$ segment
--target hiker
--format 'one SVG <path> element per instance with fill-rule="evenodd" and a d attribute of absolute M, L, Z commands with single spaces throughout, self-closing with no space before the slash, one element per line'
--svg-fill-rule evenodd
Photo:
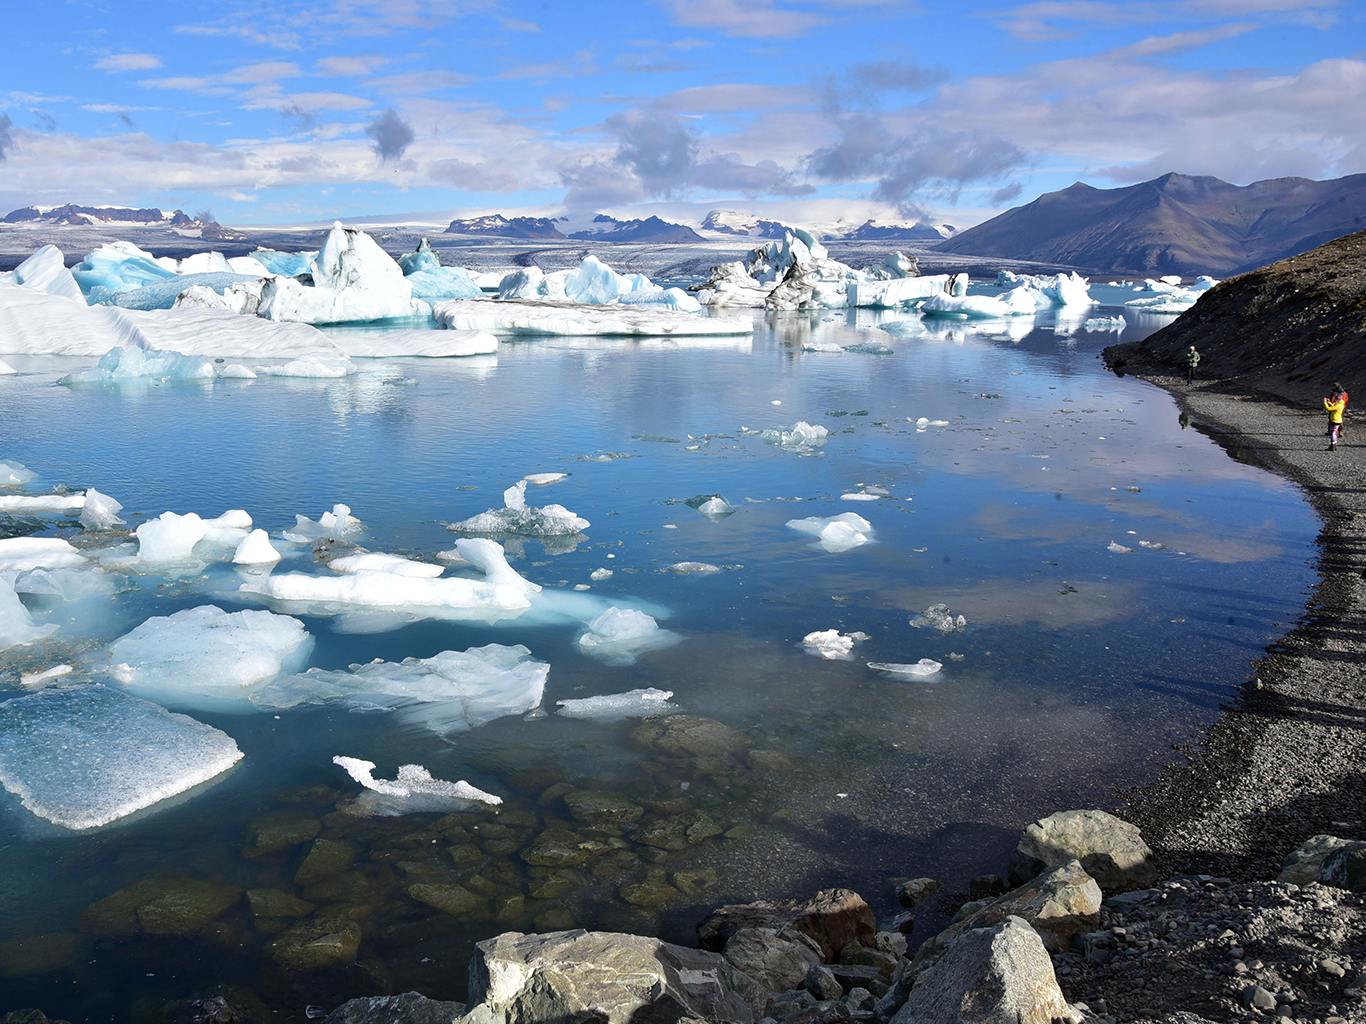
<path fill-rule="evenodd" d="M 1344 388 L 1340 383 L 1333 384 L 1333 393 L 1332 400 L 1335 401 L 1341 400 L 1343 407 L 1343 422 L 1339 425 L 1338 434 L 1339 439 L 1345 439 L 1345 409 L 1349 398 L 1348 394 Z"/>
<path fill-rule="evenodd" d="M 1332 397 L 1323 399 L 1325 409 L 1329 416 L 1329 451 L 1335 450 L 1339 440 L 1346 400 L 1345 393 L 1338 389 Z"/>
<path fill-rule="evenodd" d="M 1187 380 L 1188 384 L 1193 383 L 1194 375 L 1201 358 L 1194 346 L 1190 346 L 1185 354 L 1185 359 L 1187 370 Z"/>

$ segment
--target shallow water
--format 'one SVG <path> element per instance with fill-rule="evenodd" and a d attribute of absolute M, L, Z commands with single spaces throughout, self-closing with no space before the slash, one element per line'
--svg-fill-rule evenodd
<path fill-rule="evenodd" d="M 78 362 L 12 358 L 21 375 L 0 380 L 0 453 L 43 474 L 28 489 L 94 486 L 122 501 L 131 525 L 169 510 L 210 515 L 241 507 L 271 533 L 344 501 L 367 526 L 366 547 L 430 559 L 455 541 L 444 525 L 502 505 L 502 490 L 527 473 L 567 472 L 564 481 L 527 491 L 530 504 L 561 503 L 593 524 L 571 543 L 507 540 L 514 567 L 547 589 L 549 608 L 494 622 L 421 620 L 374 633 L 344 619 L 303 616 L 320 668 L 519 642 L 551 666 L 544 702 L 659 686 L 688 714 L 719 720 L 780 757 L 667 755 L 629 738 L 638 725 L 510 716 L 445 740 L 394 716 L 318 708 L 234 715 L 172 705 L 231 734 L 247 756 L 229 775 L 172 806 L 81 836 L 45 824 L 0 793 L 0 938 L 50 952 L 7 969 L 0 1008 L 34 1005 L 71 1021 L 131 1019 L 151 1005 L 225 980 L 257 991 L 282 1019 L 354 994 L 411 989 L 460 999 L 470 942 L 499 931 L 580 925 L 654 931 L 686 942 L 702 909 L 729 901 L 800 895 L 831 884 L 851 885 L 891 919 L 891 878 L 930 874 L 961 890 L 973 874 L 1001 872 L 1023 824 L 1065 806 L 1115 806 L 1118 789 L 1143 782 L 1235 692 L 1252 658 L 1297 616 L 1311 581 L 1315 518 L 1295 488 L 1180 425 L 1173 401 L 1149 385 L 1105 373 L 1096 355 L 1115 335 L 1084 333 L 1076 320 L 933 328 L 928 336 L 903 339 L 875 328 L 887 315 L 780 316 L 749 339 L 660 342 L 566 339 L 504 344 L 497 358 L 368 361 L 354 378 L 108 388 L 54 386 Z M 359 964 L 291 973 L 276 965 L 267 945 L 289 921 L 253 918 L 241 902 L 187 939 L 101 933 L 82 913 L 89 904 L 149 876 L 306 892 L 293 878 L 308 842 L 262 857 L 242 856 L 248 824 L 276 811 L 312 821 L 357 854 L 346 886 L 310 890 L 319 915 L 359 922 Z M 207 603 L 245 608 L 230 569 L 217 564 L 178 578 L 142 576 L 118 598 L 34 611 L 64 626 L 50 641 L 0 654 L 13 697 L 17 672 L 71 658 L 97 665 L 103 646 L 147 617 Z M 374 760 L 383 778 L 410 761 L 505 797 L 502 832 L 477 817 L 353 818 L 334 811 L 360 791 L 330 760 L 337 753 Z M 585 621 L 612 602 L 647 609 L 683 639 L 622 666 L 587 658 L 575 643 Z M 572 828 L 605 848 L 546 889 L 552 870 L 520 856 L 542 833 Z M 551 786 L 626 794 L 644 813 L 631 828 L 574 820 Z M 854 511 L 873 524 L 875 543 L 831 554 L 784 523 Z M 426 878 L 460 883 L 493 900 L 462 916 L 439 913 L 404 891 Z M 756 432 L 800 420 L 827 425 L 829 441 L 809 453 L 780 450 Z M 640 829 L 701 812 L 711 823 L 677 851 L 638 842 Z M 801 648 L 807 632 L 867 632 L 849 661 L 824 661 Z M 967 629 L 944 636 L 907 620 L 938 601 L 967 617 Z M 903 680 L 867 669 L 866 662 L 943 661 L 929 679 Z M 884 343 L 890 354 L 803 352 L 811 342 Z M 721 493 L 737 511 L 713 522 L 686 501 Z M 677 575 L 664 568 L 685 560 L 726 567 L 713 575 Z M 840 500 L 867 485 L 889 492 L 875 501 Z M 315 571 L 307 553 L 278 570 Z M 1168 320 L 1129 327 L 1126 341 Z"/>

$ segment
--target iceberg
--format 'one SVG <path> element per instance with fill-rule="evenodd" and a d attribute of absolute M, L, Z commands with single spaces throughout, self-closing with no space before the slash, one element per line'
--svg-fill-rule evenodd
<path fill-rule="evenodd" d="M 133 584 L 120 574 L 110 573 L 98 568 L 35 569 L 15 574 L 12 584 L 16 593 L 55 598 L 66 603 L 70 603 L 95 597 L 109 597 L 126 590 L 133 588 Z"/>
<path fill-rule="evenodd" d="M 66 268 L 64 254 L 56 245 L 46 244 L 41 247 L 19 265 L 14 271 L 0 274 L 0 282 L 22 286 L 43 293 L 67 298 L 84 305 L 85 297 L 70 270 Z"/>
<path fill-rule="evenodd" d="M 5 650 L 18 645 L 31 643 L 49 636 L 60 627 L 54 624 L 39 626 L 35 624 L 30 614 L 18 597 L 15 588 L 4 576 L 0 576 L 0 650 Z"/>
<path fill-rule="evenodd" d="M 167 267 L 151 254 L 128 241 L 121 240 L 100 245 L 70 271 L 87 300 L 93 295 L 107 295 L 134 290 L 150 284 L 178 276 L 175 266 Z"/>
<path fill-rule="evenodd" d="M 253 565 L 271 564 L 280 560 L 282 556 L 270 542 L 268 534 L 262 529 L 253 529 L 238 545 L 231 560 L 234 564 Z"/>
<path fill-rule="evenodd" d="M 939 672 L 943 667 L 942 663 L 926 658 L 922 658 L 918 662 L 906 664 L 868 662 L 868 667 L 873 670 L 893 675 L 914 678 L 926 678 Z"/>
<path fill-rule="evenodd" d="M 110 645 L 111 677 L 134 694 L 164 704 L 192 705 L 198 708 L 234 713 L 250 710 L 246 700 L 251 690 L 301 668 L 313 649 L 313 639 L 299 620 L 264 610 L 248 610 L 229 613 L 211 604 L 150 618 Z"/>
<path fill-rule="evenodd" d="M 854 643 L 869 638 L 867 634 L 860 632 L 841 634 L 836 628 L 827 630 L 811 632 L 804 636 L 802 643 L 809 653 L 816 655 L 826 660 L 853 660 L 852 650 Z"/>
<path fill-rule="evenodd" d="M 804 421 L 797 421 L 790 430 L 778 428 L 764 430 L 761 435 L 762 440 L 777 444 L 785 450 L 807 451 L 823 446 L 829 435 L 828 429 L 821 425 L 811 425 Z"/>
<path fill-rule="evenodd" d="M 876 280 L 849 279 L 847 285 L 847 303 L 849 307 L 891 309 L 941 294 L 949 280 L 948 274 L 922 277 L 917 276 Z"/>
<path fill-rule="evenodd" d="M 423 237 L 416 250 L 399 258 L 398 265 L 411 286 L 413 297 L 430 302 L 453 299 L 482 297 L 483 291 L 464 269 L 456 266 L 444 267 L 431 248 L 427 239 Z"/>
<path fill-rule="evenodd" d="M 312 264 L 319 254 L 317 250 L 291 253 L 274 250 L 259 249 L 252 252 L 249 257 L 264 268 L 269 274 L 293 277 L 311 273 Z"/>
<path fill-rule="evenodd" d="M 67 829 L 81 830 L 99 827 L 192 789 L 222 774 L 243 758 L 233 738 L 217 729 L 110 688 L 91 685 L 66 688 L 53 688 L 0 703 L 0 782 L 32 813 Z"/>
<path fill-rule="evenodd" d="M 377 552 L 362 552 L 333 559 L 328 565 L 335 571 L 348 574 L 363 571 L 377 571 L 388 572 L 396 575 L 420 578 L 436 578 L 444 572 L 444 567 L 420 562 L 400 556 Z"/>
<path fill-rule="evenodd" d="M 41 568 L 58 569 L 81 565 L 85 562 L 85 557 L 65 539 L 56 538 L 18 537 L 0 539 L 0 572 L 29 570 Z"/>
<path fill-rule="evenodd" d="M 250 696 L 259 708 L 282 710 L 301 706 L 340 703 L 361 711 L 394 711 L 405 722 L 425 728 L 443 736 L 474 728 L 501 717 L 523 714 L 540 706 L 550 665 L 532 659 L 528 647 L 492 644 L 463 651 L 445 651 L 427 659 L 408 658 L 400 663 L 377 660 L 345 670 L 312 669 L 297 675 L 285 676 Z"/>
<path fill-rule="evenodd" d="M 204 556 L 229 557 L 226 552 L 196 551 L 196 547 L 202 543 L 205 548 L 227 548 L 234 552 L 247 537 L 252 528 L 252 518 L 243 510 L 229 510 L 217 518 L 205 520 L 195 513 L 180 515 L 168 511 L 157 518 L 141 524 L 135 531 L 139 547 L 137 557 L 143 563 L 164 563 L 211 559 Z"/>
<path fill-rule="evenodd" d="M 944 635 L 965 630 L 967 621 L 964 615 L 960 614 L 955 617 L 945 603 L 937 603 L 927 608 L 924 612 L 913 617 L 909 621 L 909 625 L 915 628 L 931 628 Z"/>
<path fill-rule="evenodd" d="M 156 380 L 161 382 L 214 380 L 215 372 L 211 361 L 201 356 L 187 356 L 181 353 L 127 346 L 113 348 L 102 357 L 96 367 L 66 375 L 56 381 L 61 385 L 98 384 L 114 384 L 130 381 Z"/>
<path fill-rule="evenodd" d="M 260 278 L 226 272 L 215 272 L 173 276 L 129 291 L 109 292 L 97 287 L 87 296 L 91 305 L 105 305 L 134 310 L 166 310 L 196 306 L 255 313 L 264 284 Z"/>
<path fill-rule="evenodd" d="M 539 537 L 566 536 L 580 532 L 590 526 L 589 522 L 560 505 L 552 504 L 538 508 L 526 505 L 525 494 L 528 481 L 521 480 L 504 491 L 505 508 L 486 511 L 469 519 L 447 525 L 450 532 L 481 534 L 514 534 Z"/>
<path fill-rule="evenodd" d="M 502 336 L 651 337 L 732 336 L 753 334 L 753 322 L 676 311 L 665 306 L 641 307 L 616 303 L 604 307 L 543 299 L 468 299 L 437 303 L 433 309 L 433 317 L 446 329 L 483 331 Z"/>
<path fill-rule="evenodd" d="M 496 806 L 502 803 L 501 798 L 476 788 L 463 780 L 453 783 L 434 778 L 424 766 L 413 764 L 399 766 L 396 779 L 392 781 L 377 779 L 372 775 L 377 765 L 373 762 L 337 755 L 332 760 L 366 789 L 358 802 L 359 808 L 373 816 L 397 816 L 408 813 L 461 811 L 470 809 L 474 804 Z"/>
<path fill-rule="evenodd" d="M 829 518 L 813 517 L 789 520 L 786 526 L 799 532 L 816 537 L 820 547 L 831 553 L 841 553 L 870 542 L 873 536 L 873 528 L 867 520 L 855 513 L 848 512 Z"/>
<path fill-rule="evenodd" d="M 460 357 L 496 354 L 500 345 L 497 336 L 482 330 L 398 330 L 381 332 L 349 332 L 336 335 L 332 339 L 341 351 L 353 358 L 405 356 L 435 358 Z"/>
<path fill-rule="evenodd" d="M 1022 275 L 1002 270 L 998 275 L 998 284 L 1012 289 L 1025 288 L 1032 295 L 1038 308 L 1061 307 L 1082 307 L 1096 304 L 1090 295 L 1088 281 L 1075 272 L 1055 275 Z"/>
<path fill-rule="evenodd" d="M 1000 296 L 974 295 L 953 295 L 943 292 L 934 295 L 919 307 L 923 316 L 963 319 L 990 319 L 1034 314 L 1038 307 L 1028 288 L 1018 287 L 1004 293 Z"/>
<path fill-rule="evenodd" d="M 581 650 L 610 664 L 621 665 L 633 664 L 639 653 L 673 645 L 681 639 L 677 634 L 659 628 L 655 619 L 644 612 L 611 606 L 588 623 L 587 630 L 577 639 Z"/>
<path fill-rule="evenodd" d="M 84 529 L 93 532 L 109 530 L 125 522 L 117 516 L 123 507 L 117 500 L 90 487 L 84 494 L 84 500 L 79 521 Z"/>
<path fill-rule="evenodd" d="M 357 368 L 347 354 L 334 350 L 320 349 L 316 351 L 302 354 L 286 364 L 257 367 L 256 372 L 258 376 L 330 379 L 341 378 L 355 373 Z"/>
<path fill-rule="evenodd" d="M 557 714 L 568 718 L 603 721 L 613 721 L 628 718 L 644 718 L 682 710 L 679 706 L 668 702 L 674 692 L 651 687 L 623 693 L 557 701 Z"/>
<path fill-rule="evenodd" d="M 217 288 L 206 282 L 188 284 L 178 293 L 170 306 L 157 308 L 186 309 L 199 308 L 224 310 L 241 315 L 255 315 L 258 310 L 263 284 L 261 280 L 253 279 L 248 282 L 232 282 Z"/>
<path fill-rule="evenodd" d="M 1144 296 L 1126 301 L 1124 306 L 1137 312 L 1170 315 L 1179 315 L 1192 307 L 1204 293 L 1219 283 L 1216 279 L 1205 276 L 1199 277 L 1190 287 L 1182 286 L 1180 277 L 1168 276 L 1158 280 L 1146 279 L 1142 287 L 1134 290 L 1145 292 Z"/>
<path fill-rule="evenodd" d="M 353 540 L 363 535 L 366 529 L 359 519 L 351 515 L 351 507 L 339 503 L 329 512 L 324 512 L 316 522 L 296 513 L 296 525 L 281 532 L 284 539 L 299 543 L 310 543 L 319 539 L 342 540 Z"/>
<path fill-rule="evenodd" d="M 25 485 L 35 479 L 37 475 L 16 461 L 0 461 L 0 487 L 12 487 Z"/>

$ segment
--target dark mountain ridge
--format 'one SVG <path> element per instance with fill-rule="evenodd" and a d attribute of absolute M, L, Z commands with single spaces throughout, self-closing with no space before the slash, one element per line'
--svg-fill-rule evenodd
<path fill-rule="evenodd" d="M 1305 251 L 1366 225 L 1366 173 L 1321 182 L 1303 178 L 1276 178 L 1238 187 L 1213 177 L 1169 173 L 1153 180 L 1117 189 L 1099 189 L 1079 182 L 964 231 L 937 247 L 941 252 L 1026 259 L 1068 264 L 1098 272 L 1229 276 Z"/>
<path fill-rule="evenodd" d="M 645 219 L 619 220 L 603 213 L 593 217 L 593 228 L 571 232 L 569 237 L 574 239 L 631 242 L 670 243 L 702 241 L 702 237 L 690 227 L 666 221 L 653 215 Z"/>

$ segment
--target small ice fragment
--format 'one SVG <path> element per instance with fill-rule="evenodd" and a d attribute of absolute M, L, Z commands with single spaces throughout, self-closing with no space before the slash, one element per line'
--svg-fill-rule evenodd
<path fill-rule="evenodd" d="M 133 588 L 133 584 L 125 576 L 98 568 L 73 567 L 51 569 L 39 568 L 19 572 L 13 575 L 13 587 L 17 593 L 54 597 L 63 602 L 72 603 L 94 597 L 110 597 L 124 590 Z"/>
<path fill-rule="evenodd" d="M 876 671 L 897 675 L 919 678 L 927 677 L 938 673 L 943 667 L 941 663 L 928 658 L 922 658 L 916 663 L 903 664 L 893 663 L 867 663 L 868 667 Z"/>
<path fill-rule="evenodd" d="M 156 519 L 144 523 L 138 527 L 136 533 L 139 545 L 138 560 L 144 562 L 177 562 L 188 561 L 214 552 L 201 550 L 197 556 L 194 548 L 202 542 L 209 548 L 230 548 L 234 551 L 248 535 L 252 525 L 251 517 L 244 510 L 231 510 L 216 518 L 206 520 L 194 513 L 179 515 L 168 511 Z"/>
<path fill-rule="evenodd" d="M 922 430 L 928 427 L 930 422 L 928 418 L 922 416 L 915 421 L 916 428 Z"/>
<path fill-rule="evenodd" d="M 0 539 L 0 572 L 11 571 L 22 571 L 40 568 L 54 569 L 80 565 L 86 558 L 66 540 L 58 538 L 17 537 Z"/>
<path fill-rule="evenodd" d="M 727 517 L 736 511 L 721 495 L 715 495 L 695 507 L 698 512 L 712 521 L 718 521 Z"/>
<path fill-rule="evenodd" d="M 535 486 L 544 486 L 556 482 L 565 478 L 569 474 L 561 472 L 546 472 L 546 473 L 527 474 L 523 479 L 527 482 Z"/>
<path fill-rule="evenodd" d="M 463 780 L 454 783 L 433 778 L 425 767 L 413 764 L 399 766 L 394 781 L 376 779 L 373 774 L 375 762 L 335 755 L 333 762 L 341 767 L 374 796 L 364 804 L 372 814 L 380 816 L 398 816 L 406 813 L 451 811 L 467 809 L 474 803 L 496 806 L 503 804 L 501 798 L 476 788 Z"/>
<path fill-rule="evenodd" d="M 667 566 L 667 571 L 679 574 L 710 574 L 720 572 L 720 567 L 708 563 L 693 561 L 684 561 Z"/>
<path fill-rule="evenodd" d="M 557 701 L 558 714 L 569 718 L 608 721 L 630 718 L 644 718 L 659 714 L 680 710 L 678 706 L 668 702 L 674 692 L 651 687 L 623 693 Z"/>
<path fill-rule="evenodd" d="M 882 495 L 864 491 L 858 492 L 843 493 L 840 500 L 855 501 L 874 501 L 879 499 Z"/>
<path fill-rule="evenodd" d="M 87 530 L 92 532 L 111 529 L 115 526 L 125 524 L 117 515 L 123 506 L 117 500 L 90 487 L 85 493 L 85 500 L 80 517 L 81 525 Z"/>
<path fill-rule="evenodd" d="M 0 512 L 23 514 L 36 514 L 61 513 L 82 510 L 86 501 L 83 494 L 51 494 L 47 495 L 0 495 Z"/>
<path fill-rule="evenodd" d="M 944 635 L 955 632 L 962 632 L 966 627 L 967 621 L 964 615 L 953 616 L 948 606 L 942 603 L 937 603 L 929 607 L 921 614 L 912 617 L 908 624 L 915 628 L 932 628 Z"/>
<path fill-rule="evenodd" d="M 825 518 L 817 517 L 790 520 L 785 524 L 790 528 L 816 537 L 820 546 L 830 553 L 840 553 L 870 542 L 874 529 L 866 519 L 850 511 L 834 517 Z"/>
<path fill-rule="evenodd" d="M 578 643 L 583 652 L 605 660 L 610 664 L 632 664 L 638 653 L 671 645 L 680 639 L 676 634 L 659 628 L 655 619 L 646 613 L 633 609 L 611 606 L 588 623 L 587 631 L 579 637 Z"/>
<path fill-rule="evenodd" d="M 775 443 L 785 450 L 795 450 L 801 452 L 824 445 L 829 435 L 828 429 L 820 424 L 813 425 L 803 421 L 799 421 L 789 430 L 778 428 L 764 430 L 761 434 L 762 439 L 770 443 Z"/>
<path fill-rule="evenodd" d="M 13 586 L 4 576 L 0 576 L 0 650 L 4 650 L 16 645 L 29 643 L 44 638 L 60 628 L 54 624 L 39 626 L 35 624 L 29 612 L 18 597 Z"/>
<path fill-rule="evenodd" d="M 30 483 L 37 475 L 24 466 L 16 461 L 6 461 L 0 460 L 0 487 L 10 487 L 19 486 Z"/>
<path fill-rule="evenodd" d="M 1141 488 L 1137 486 L 1133 485 L 1127 485 L 1125 488 L 1126 491 L 1132 493 L 1141 493 Z"/>
<path fill-rule="evenodd" d="M 1107 546 L 1107 550 L 1112 553 L 1119 554 L 1125 554 L 1132 553 L 1133 549 L 1112 540 Z"/>
<path fill-rule="evenodd" d="M 780 406 L 783 404 L 781 400 L 772 400 L 769 404 L 776 406 Z"/>
<path fill-rule="evenodd" d="M 669 523 L 671 524 L 663 524 L 663 529 L 678 529 L 678 525 Z"/>
<path fill-rule="evenodd" d="M 218 372 L 218 376 L 223 379 L 239 379 L 248 380 L 257 379 L 258 375 L 252 370 L 244 365 L 234 363 L 222 367 Z"/>
<path fill-rule="evenodd" d="M 237 546 L 232 560 L 234 564 L 269 564 L 280 560 L 282 556 L 272 545 L 265 530 L 261 529 L 254 529 Z"/>
<path fill-rule="evenodd" d="M 590 573 L 590 579 L 594 581 L 598 581 L 609 578 L 613 575 L 613 570 L 605 568 L 599 568 Z"/>
<path fill-rule="evenodd" d="M 949 421 L 945 420 L 932 420 L 929 424 L 930 426 L 943 427 L 949 425 Z"/>
<path fill-rule="evenodd" d="M 450 524 L 446 528 L 452 532 L 480 534 L 514 534 L 539 537 L 569 536 L 588 528 L 590 523 L 561 505 L 551 504 L 538 508 L 526 505 L 525 492 L 528 481 L 524 478 L 505 490 L 503 496 L 505 505 L 503 509 L 490 510 L 463 521 Z"/>
<path fill-rule="evenodd" d="M 1139 545 L 1145 549 L 1154 550 L 1165 550 L 1166 546 L 1162 543 L 1143 540 L 1139 540 Z"/>
<path fill-rule="evenodd" d="M 103 825 L 198 786 L 227 770 L 243 756 L 233 739 L 217 729 L 110 688 L 94 685 L 49 689 L 0 703 L 0 784 L 19 798 L 28 811 L 68 829 L 81 830 Z"/>
<path fill-rule="evenodd" d="M 285 539 L 300 543 L 310 543 L 315 540 L 326 538 L 337 540 L 353 540 L 365 533 L 365 528 L 359 519 L 351 515 L 351 507 L 339 503 L 329 512 L 324 512 L 316 523 L 297 513 L 295 526 L 287 529 L 282 534 Z"/>
<path fill-rule="evenodd" d="M 70 664 L 59 664 L 41 672 L 27 673 L 21 673 L 20 680 L 21 685 L 27 688 L 35 688 L 71 673 L 74 669 Z"/>
<path fill-rule="evenodd" d="M 852 660 L 852 650 L 854 642 L 867 639 L 867 635 L 860 633 L 841 634 L 837 629 L 810 632 L 803 638 L 802 643 L 809 653 L 819 656 L 827 660 Z"/>
<path fill-rule="evenodd" d="M 576 591 L 586 591 L 591 589 L 590 585 L 586 584 L 576 584 L 573 589 Z"/>
<path fill-rule="evenodd" d="M 333 559 L 329 564 L 329 568 L 341 573 L 350 574 L 362 571 L 373 571 L 390 573 L 398 576 L 418 578 L 435 578 L 441 576 L 444 567 L 421 562 L 401 556 L 378 552 L 364 552 Z"/>

